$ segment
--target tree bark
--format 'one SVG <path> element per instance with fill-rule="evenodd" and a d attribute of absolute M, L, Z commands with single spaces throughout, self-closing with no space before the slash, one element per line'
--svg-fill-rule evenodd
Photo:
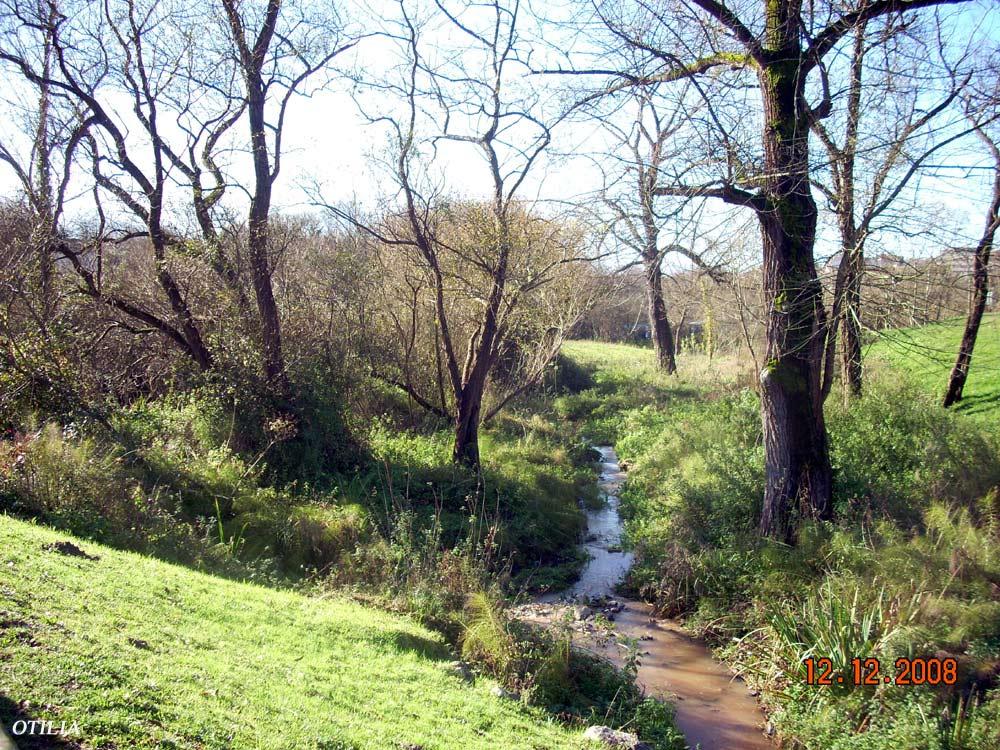
<path fill-rule="evenodd" d="M 453 462 L 472 468 L 478 468 L 480 461 L 478 434 L 481 421 L 480 417 L 483 393 L 481 388 L 476 394 L 475 389 L 467 388 L 457 405 L 457 413 L 455 425 L 455 440 L 453 450 Z"/>
<path fill-rule="evenodd" d="M 651 260 L 647 259 L 645 263 L 645 272 L 648 313 L 651 334 L 658 367 L 669 374 L 674 374 L 677 369 L 676 365 L 674 337 L 667 313 L 662 286 L 662 273 L 658 257 Z"/>
<path fill-rule="evenodd" d="M 251 277 L 260 319 L 263 370 L 268 383 L 286 400 L 291 399 L 291 390 L 286 371 L 282 345 L 280 314 L 274 297 L 269 252 L 269 228 L 272 188 L 277 172 L 276 165 L 273 171 L 267 143 L 267 123 L 265 118 L 266 88 L 261 72 L 276 28 L 281 5 L 280 0 L 269 0 L 260 30 L 252 48 L 248 44 L 238 6 L 234 0 L 223 0 L 228 20 L 238 51 L 246 88 L 246 99 L 255 182 L 251 201 L 248 224 L 248 251 Z"/>
<path fill-rule="evenodd" d="M 844 388 L 845 399 L 860 396 L 862 389 L 862 363 L 860 325 L 861 301 L 861 280 L 864 262 L 864 251 L 863 244 L 844 242 L 833 291 L 833 299 L 825 337 L 821 398 L 825 401 L 832 388 L 838 340 L 838 331 L 842 330 L 841 345 L 841 378 Z"/>
<path fill-rule="evenodd" d="M 482 334 L 470 351 L 472 355 L 463 374 L 461 392 L 457 394 L 456 417 L 456 435 L 453 453 L 453 460 L 471 468 L 478 468 L 480 459 L 479 453 L 478 434 L 481 421 L 481 408 L 487 382 L 497 356 L 497 343 L 501 337 L 500 311 L 507 282 L 507 270 L 511 247 L 507 235 L 507 218 L 506 209 L 498 199 L 494 205 L 495 222 L 502 236 L 497 244 L 498 253 L 497 262 L 492 272 L 492 283 L 482 326 Z"/>
<path fill-rule="evenodd" d="M 988 267 L 995 235 L 1000 223 L 1000 151 L 991 141 L 987 141 L 996 161 L 996 168 L 994 178 L 993 193 L 985 230 L 975 250 L 973 274 L 973 286 L 970 296 L 970 308 L 955 364 L 950 375 L 948 386 L 943 402 L 943 407 L 949 407 L 961 400 L 966 382 L 979 329 L 986 306 L 989 289 L 989 278 Z"/>
<path fill-rule="evenodd" d="M 842 376 L 846 398 L 859 397 L 862 392 L 863 373 L 860 324 L 861 304 L 861 283 L 864 260 L 863 250 L 860 245 L 849 250 L 848 271 L 845 281 L 842 315 Z"/>
<path fill-rule="evenodd" d="M 766 362 L 761 374 L 761 403 L 765 456 L 765 492 L 758 531 L 765 536 L 791 542 L 794 534 L 793 513 L 798 504 L 802 513 L 827 520 L 832 517 L 832 476 L 822 404 L 820 373 L 824 345 L 819 323 L 822 294 L 813 256 L 818 211 L 809 185 L 808 129 L 798 108 L 802 85 L 799 80 L 797 12 L 787 13 L 795 3 L 779 3 L 768 20 L 769 34 L 782 42 L 759 72 L 764 108 L 764 142 L 767 206 L 758 212 L 763 242 L 763 282 L 766 299 L 770 300 L 766 328 Z"/>
<path fill-rule="evenodd" d="M 251 202 L 248 226 L 248 251 L 251 275 L 261 326 L 263 369 L 268 382 L 284 396 L 290 394 L 282 347 L 280 316 L 273 292 L 272 277 L 269 255 L 269 216 L 271 200 L 271 180 L 265 128 L 263 82 L 256 76 L 251 86 L 248 105 L 255 176 L 255 189 Z"/>

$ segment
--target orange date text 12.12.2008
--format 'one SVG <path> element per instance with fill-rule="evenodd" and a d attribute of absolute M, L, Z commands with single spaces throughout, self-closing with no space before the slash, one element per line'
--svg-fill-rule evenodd
<path fill-rule="evenodd" d="M 957 661 L 952 658 L 912 658 L 902 657 L 895 660 L 892 670 L 885 669 L 877 658 L 852 658 L 848 669 L 837 669 L 831 659 L 825 657 L 815 658 L 811 657 L 803 660 L 807 684 L 821 686 L 845 685 L 862 686 L 876 686 L 882 684 L 905 685 L 954 685 L 957 681 Z"/>

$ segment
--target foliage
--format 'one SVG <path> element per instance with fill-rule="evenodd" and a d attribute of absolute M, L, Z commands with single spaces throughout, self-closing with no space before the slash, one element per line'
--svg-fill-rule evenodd
<path fill-rule="evenodd" d="M 870 370 L 865 396 L 846 406 L 829 404 L 828 413 L 838 519 L 834 525 L 802 519 L 795 547 L 764 541 L 753 532 L 764 471 L 755 394 L 742 388 L 739 368 L 723 360 L 715 382 L 700 388 L 656 374 L 644 351 L 622 346 L 573 344 L 591 370 L 596 387 L 558 400 L 564 416 L 614 443 L 630 474 L 621 495 L 628 539 L 638 556 L 627 586 L 653 600 L 661 612 L 684 617 L 689 628 L 719 643 L 725 656 L 761 695 L 783 740 L 802 748 L 986 748 L 998 707 L 995 691 L 1000 657 L 1000 543 L 1000 512 L 995 489 L 1000 482 L 1000 435 L 995 425 L 943 410 L 918 387 L 884 370 Z M 806 687 L 801 662 L 806 656 L 829 657 L 843 671 L 854 657 L 880 657 L 885 671 L 899 656 L 956 657 L 960 677 L 956 687 Z"/>

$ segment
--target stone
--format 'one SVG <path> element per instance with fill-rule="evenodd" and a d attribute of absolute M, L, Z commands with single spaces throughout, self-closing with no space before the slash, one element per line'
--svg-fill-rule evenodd
<path fill-rule="evenodd" d="M 583 735 L 584 739 L 601 743 L 604 747 L 625 750 L 652 750 L 651 746 L 646 743 L 640 741 L 636 735 L 623 731 L 611 729 L 610 727 L 594 725 L 587 728 Z"/>
<path fill-rule="evenodd" d="M 586 606 L 579 606 L 574 609 L 574 615 L 577 620 L 584 620 L 588 619 L 593 616 L 593 611 L 590 607 Z"/>
<path fill-rule="evenodd" d="M 518 693 L 509 691 L 499 686 L 494 686 L 491 691 L 491 694 L 495 697 L 506 700 L 516 701 L 520 700 L 520 696 Z"/>
<path fill-rule="evenodd" d="M 455 661 L 448 664 L 448 671 L 467 682 L 472 682 L 474 678 L 471 668 L 465 662 L 459 661 Z"/>

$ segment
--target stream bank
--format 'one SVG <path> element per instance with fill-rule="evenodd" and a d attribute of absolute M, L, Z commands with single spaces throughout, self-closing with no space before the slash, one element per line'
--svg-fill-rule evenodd
<path fill-rule="evenodd" d="M 706 750 L 768 750 L 775 746 L 763 733 L 764 717 L 745 684 L 732 676 L 703 643 L 687 635 L 676 622 L 654 618 L 650 604 L 615 596 L 614 589 L 630 569 L 634 556 L 621 548 L 622 522 L 618 512 L 618 491 L 625 477 L 613 447 L 601 445 L 601 469 L 598 485 L 607 500 L 600 509 L 587 511 L 588 530 L 585 547 L 590 558 L 578 581 L 566 591 L 546 595 L 516 610 L 518 618 L 544 625 L 566 621 L 580 636 L 578 644 L 621 665 L 627 657 L 626 641 L 638 644 L 638 680 L 648 694 L 674 703 L 677 723 L 691 748 Z M 615 623 L 612 631 L 602 625 L 603 619 Z"/>

